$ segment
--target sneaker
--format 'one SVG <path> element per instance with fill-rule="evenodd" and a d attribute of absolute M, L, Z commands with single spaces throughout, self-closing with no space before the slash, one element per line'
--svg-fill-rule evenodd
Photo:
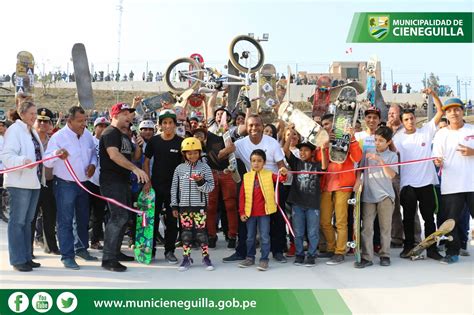
<path fill-rule="evenodd" d="M 126 255 L 121 252 L 118 255 L 117 260 L 120 261 L 134 261 L 134 257 Z"/>
<path fill-rule="evenodd" d="M 170 264 L 176 264 L 178 263 L 178 259 L 176 257 L 173 252 L 169 252 L 165 254 L 165 258 L 168 262 Z"/>
<path fill-rule="evenodd" d="M 403 251 L 401 252 L 399 256 L 402 258 L 410 258 L 410 255 L 407 255 L 410 253 L 411 249 L 411 248 L 404 247 Z"/>
<path fill-rule="evenodd" d="M 283 254 L 281 253 L 277 253 L 273 255 L 273 258 L 277 261 L 281 263 L 286 263 L 287 261 L 287 260 Z"/>
<path fill-rule="evenodd" d="M 356 262 L 354 263 L 354 267 L 360 269 L 370 266 L 374 265 L 373 264 L 373 263 L 374 262 L 363 259 L 360 259 L 362 260 L 360 262 Z"/>
<path fill-rule="evenodd" d="M 439 261 L 444 258 L 436 249 L 434 250 L 427 250 L 427 257 L 428 257 L 435 260 Z"/>
<path fill-rule="evenodd" d="M 304 262 L 305 257 L 303 256 L 296 256 L 295 259 L 294 264 L 300 266 L 301 266 L 305 263 Z"/>
<path fill-rule="evenodd" d="M 103 248 L 103 247 L 100 242 L 93 242 L 92 244 L 91 242 L 90 248 L 98 250 L 102 250 Z"/>
<path fill-rule="evenodd" d="M 103 263 L 101 264 L 102 268 L 103 268 L 110 271 L 118 272 L 122 272 L 126 271 L 127 267 L 121 264 L 116 260 L 106 260 L 101 262 Z"/>
<path fill-rule="evenodd" d="M 209 271 L 211 271 L 215 269 L 215 268 L 211 261 L 209 257 L 209 255 L 207 255 L 203 257 L 202 262 L 205 267 L 206 267 L 205 269 Z"/>
<path fill-rule="evenodd" d="M 85 260 L 86 261 L 97 261 L 98 259 L 97 257 L 90 255 L 90 254 L 87 250 L 83 249 L 84 250 L 77 251 L 75 255 Z"/>
<path fill-rule="evenodd" d="M 21 264 L 13 265 L 13 269 L 17 271 L 24 272 L 28 272 L 33 270 L 31 266 L 27 263 L 23 263 L 25 264 Z"/>
<path fill-rule="evenodd" d="M 258 270 L 263 271 L 267 271 L 269 267 L 269 263 L 268 260 L 261 260 L 259 263 L 259 265 L 257 267 Z"/>
<path fill-rule="evenodd" d="M 63 260 L 62 261 L 62 262 L 65 268 L 76 270 L 79 270 L 80 268 L 78 264 L 76 262 L 74 258 L 67 258 Z"/>
<path fill-rule="evenodd" d="M 439 261 L 441 262 L 439 263 L 444 264 L 450 264 L 455 263 L 459 261 L 459 256 L 457 255 L 447 255 Z"/>
<path fill-rule="evenodd" d="M 61 255 L 59 249 L 54 249 L 56 250 L 45 250 L 44 252 L 47 254 L 57 255 Z"/>
<path fill-rule="evenodd" d="M 208 240 L 208 247 L 211 248 L 216 248 L 216 244 L 218 237 L 216 236 L 212 236 L 214 237 L 209 237 Z"/>
<path fill-rule="evenodd" d="M 242 261 L 246 259 L 245 257 L 239 256 L 236 252 L 230 256 L 224 258 L 221 260 L 225 263 L 229 263 L 233 262 Z"/>
<path fill-rule="evenodd" d="M 183 256 L 183 259 L 179 267 L 178 266 L 178 271 L 187 271 L 191 266 L 193 262 L 192 258 L 191 258 L 188 256 Z"/>
<path fill-rule="evenodd" d="M 466 250 L 468 249 L 460 249 L 460 256 L 466 256 L 464 257 L 469 256 L 470 256 L 470 252 L 468 251 Z"/>
<path fill-rule="evenodd" d="M 390 263 L 390 258 L 388 257 L 380 257 L 380 265 L 383 266 L 390 266 L 391 262 Z"/>
<path fill-rule="evenodd" d="M 42 265 L 39 263 L 35 262 L 31 260 L 26 263 L 27 264 L 29 265 L 33 268 L 38 268 Z"/>
<path fill-rule="evenodd" d="M 227 246 L 228 249 L 235 249 L 236 247 L 236 239 L 234 238 L 229 238 Z"/>
<path fill-rule="evenodd" d="M 318 256 L 320 258 L 332 258 L 334 256 L 334 252 L 322 252 L 324 253 L 319 253 Z"/>
<path fill-rule="evenodd" d="M 296 252 L 296 248 L 294 243 L 290 243 L 290 246 L 287 252 L 286 253 L 286 257 L 294 257 Z"/>
<path fill-rule="evenodd" d="M 313 256 L 307 256 L 305 260 L 304 265 L 307 267 L 314 267 L 315 265 L 315 257 Z"/>
<path fill-rule="evenodd" d="M 240 263 L 239 264 L 238 266 L 241 268 L 246 268 L 251 266 L 255 264 L 255 263 L 254 259 L 253 259 L 249 257 L 246 257 L 248 258 L 244 258 L 246 259 Z"/>
<path fill-rule="evenodd" d="M 344 255 L 340 254 L 334 254 L 334 255 L 330 260 L 325 263 L 328 265 L 335 265 L 340 264 L 344 262 Z"/>

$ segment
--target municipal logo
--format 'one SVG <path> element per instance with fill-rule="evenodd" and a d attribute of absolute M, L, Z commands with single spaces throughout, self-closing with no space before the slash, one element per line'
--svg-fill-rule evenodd
<path fill-rule="evenodd" d="M 34 295 L 32 299 L 31 304 L 34 310 L 40 313 L 45 313 L 49 311 L 52 307 L 53 305 L 53 301 L 51 295 L 45 292 L 39 292 Z"/>
<path fill-rule="evenodd" d="M 63 292 L 58 296 L 56 300 L 56 304 L 59 310 L 64 313 L 69 313 L 73 312 L 76 308 L 78 304 L 78 302 L 77 298 L 73 293 L 69 292 Z"/>
<path fill-rule="evenodd" d="M 382 40 L 388 35 L 389 29 L 389 16 L 369 16 L 368 19 L 369 29 L 369 33 L 374 39 L 378 40 Z"/>
<path fill-rule="evenodd" d="M 26 294 L 22 292 L 15 292 L 10 295 L 10 296 L 8 300 L 8 305 L 11 311 L 12 311 L 16 313 L 20 313 L 25 312 L 29 305 L 29 300 Z"/>

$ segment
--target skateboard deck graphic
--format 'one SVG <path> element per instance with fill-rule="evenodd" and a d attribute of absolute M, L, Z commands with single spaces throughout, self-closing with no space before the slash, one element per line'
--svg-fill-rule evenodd
<path fill-rule="evenodd" d="M 137 215 L 136 230 L 134 252 L 135 260 L 140 263 L 150 264 L 152 258 L 153 242 L 154 217 L 155 207 L 155 192 L 152 187 L 147 195 L 143 190 L 139 195 L 138 200 L 138 207 L 140 210 L 145 212 L 147 223 L 145 227 L 142 226 L 143 218 L 141 215 Z"/>
<path fill-rule="evenodd" d="M 294 107 L 291 103 L 287 102 L 283 102 L 279 108 L 278 116 L 286 123 L 291 123 L 295 125 L 295 130 L 307 141 L 318 147 L 320 147 L 329 140 L 329 135 L 322 127 L 300 110 Z"/>
<path fill-rule="evenodd" d="M 241 177 L 238 171 L 237 161 L 234 153 L 231 153 L 228 157 L 229 163 L 229 165 L 225 171 L 223 172 L 227 173 L 231 172 L 232 177 L 235 182 L 237 183 L 241 182 Z M 230 133 L 231 132 L 227 131 L 223 134 L 223 139 L 226 147 L 228 147 L 228 141 L 232 141 L 231 138 Z"/>
<path fill-rule="evenodd" d="M 265 113 L 272 112 L 275 106 L 279 104 L 276 93 L 277 82 L 276 77 L 276 70 L 274 66 L 270 64 L 264 64 L 260 71 L 259 82 L 259 97 L 258 103 L 259 113 Z"/>
<path fill-rule="evenodd" d="M 329 148 L 329 156 L 331 161 L 337 163 L 343 163 L 347 157 L 350 145 L 351 135 L 348 130 L 353 126 L 355 111 L 356 113 L 356 99 L 357 93 L 356 89 L 350 86 L 346 86 L 340 90 L 337 100 L 335 102 L 335 112 L 333 120 L 333 130 L 335 135 L 335 139 L 331 141 Z"/>
<path fill-rule="evenodd" d="M 349 204 L 354 206 L 353 215 L 353 241 L 347 243 L 347 246 L 354 249 L 354 253 L 356 262 L 359 263 L 361 262 L 361 237 L 360 233 L 361 225 L 361 200 L 363 185 L 363 173 L 361 176 L 361 184 L 355 195 L 355 198 L 347 200 Z"/>
<path fill-rule="evenodd" d="M 412 260 L 424 259 L 424 256 L 420 254 L 426 249 L 435 243 L 445 235 L 449 233 L 454 229 L 455 225 L 455 220 L 451 219 L 448 219 L 433 233 L 427 237 L 410 251 L 408 254 Z M 453 236 L 449 236 L 445 238 L 449 241 L 453 240 Z"/>
<path fill-rule="evenodd" d="M 373 105 L 375 105 L 376 79 L 377 57 L 375 56 L 371 56 L 367 63 L 367 80 L 366 84 L 367 96 L 366 96 L 368 101 Z"/>
<path fill-rule="evenodd" d="M 34 97 L 34 59 L 32 54 L 26 51 L 20 51 L 17 55 L 16 71 L 15 76 L 15 91 L 16 97 L 22 96 L 23 97 Z"/>
<path fill-rule="evenodd" d="M 94 108 L 94 104 L 92 87 L 91 82 L 91 76 L 89 68 L 88 60 L 84 44 L 80 43 L 75 43 L 72 49 L 72 57 L 74 69 L 74 73 L 78 97 L 80 105 L 85 109 L 90 109 Z"/>
<path fill-rule="evenodd" d="M 146 114 L 151 114 L 151 113 L 159 110 L 164 107 L 166 108 L 170 108 L 177 102 L 173 94 L 169 92 L 163 92 L 159 94 L 142 100 L 141 103 L 137 106 L 136 111 L 139 116 L 142 116 Z"/>

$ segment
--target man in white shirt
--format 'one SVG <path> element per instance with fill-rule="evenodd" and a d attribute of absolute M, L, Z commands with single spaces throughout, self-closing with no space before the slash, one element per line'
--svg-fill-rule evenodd
<path fill-rule="evenodd" d="M 448 127 L 441 129 L 435 136 L 433 143 L 433 151 L 432 156 L 437 158 L 435 165 L 441 168 L 441 180 L 442 210 L 446 219 L 454 219 L 456 222 L 456 227 L 450 234 L 454 238 L 452 242 L 446 242 L 446 256 L 440 262 L 446 264 L 456 263 L 459 259 L 460 243 L 459 227 L 462 219 L 461 213 L 465 207 L 469 208 L 472 218 L 474 215 L 474 177 L 472 171 L 474 168 L 474 126 L 470 124 L 466 124 L 463 119 L 464 113 L 464 104 L 459 98 L 451 98 L 444 102 L 443 109 L 449 122 Z"/>
<path fill-rule="evenodd" d="M 433 164 L 429 162 L 422 163 L 403 165 L 400 172 L 400 202 L 403 208 L 403 222 L 405 237 L 403 250 L 400 254 L 400 258 L 409 258 L 408 254 L 414 246 L 415 241 L 414 236 L 415 231 L 414 224 L 418 203 L 421 214 L 425 223 L 425 237 L 429 236 L 437 229 L 434 220 L 434 216 L 437 206 L 434 185 L 438 184 L 438 180 L 435 168 Z M 416 118 L 413 110 L 403 110 L 400 116 L 404 129 L 396 134 L 393 141 L 400 155 L 401 162 L 426 158 L 431 157 L 432 140 L 437 132 L 437 126 L 443 115 L 441 102 L 435 92 L 430 89 L 423 91 L 433 96 L 437 111 L 435 117 L 424 126 L 420 128 L 416 128 Z M 443 258 L 438 252 L 436 248 L 436 244 L 433 245 L 427 249 L 427 256 L 436 260 L 440 260 Z"/>
<path fill-rule="evenodd" d="M 264 168 L 276 174 L 280 168 L 285 167 L 284 160 L 284 154 L 277 140 L 263 134 L 264 125 L 260 116 L 256 114 L 248 115 L 246 123 L 247 136 L 236 141 L 234 146 L 224 149 L 223 158 L 226 158 L 229 153 L 235 150 L 236 158 L 240 159 L 244 164 L 247 171 L 251 171 L 250 158 L 250 154 L 256 149 L 261 149 L 265 151 L 267 159 Z M 283 254 L 286 244 L 286 229 L 285 222 L 281 213 L 278 211 L 271 215 L 271 250 L 275 259 L 279 262 L 286 263 L 286 259 Z M 234 254 L 222 260 L 225 262 L 231 262 L 245 259 L 247 253 L 246 246 L 247 231 L 245 224 L 239 220 L 239 232 L 238 230 L 239 241 Z M 282 200 L 280 197 L 280 205 Z"/>
<path fill-rule="evenodd" d="M 87 250 L 89 246 L 88 235 L 89 211 L 89 197 L 87 192 L 77 185 L 63 161 L 58 159 L 45 161 L 44 166 L 53 168 L 54 182 L 54 191 L 57 204 L 57 223 L 58 237 L 61 255 L 61 260 L 66 268 L 79 270 L 79 266 L 75 260 L 76 255 L 86 260 L 98 260 L 97 257 L 91 256 Z M 66 126 L 54 134 L 49 141 L 46 156 L 52 156 L 59 150 L 65 150 L 70 154 L 68 159 L 80 181 L 84 183 L 93 176 L 97 163 L 97 157 L 95 145 L 92 134 L 86 129 L 87 117 L 81 106 L 74 106 L 69 109 L 69 115 Z"/>

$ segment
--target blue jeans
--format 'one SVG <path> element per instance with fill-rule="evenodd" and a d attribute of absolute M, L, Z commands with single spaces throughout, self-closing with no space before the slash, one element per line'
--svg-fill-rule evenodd
<path fill-rule="evenodd" d="M 256 253 L 256 242 L 257 224 L 260 234 L 261 256 L 260 260 L 267 260 L 270 252 L 270 218 L 269 214 L 264 216 L 252 216 L 248 219 L 246 223 L 247 229 L 247 257 L 255 259 Z"/>
<path fill-rule="evenodd" d="M 57 206 L 57 226 L 58 238 L 61 255 L 62 260 L 75 257 L 75 250 L 84 250 L 88 248 L 88 244 L 89 200 L 88 193 L 78 186 L 75 182 L 63 180 L 55 176 L 54 183 L 54 190 Z"/>
<path fill-rule="evenodd" d="M 23 264 L 33 259 L 32 258 L 31 229 L 31 223 L 34 217 L 35 212 L 40 193 L 40 189 L 27 189 L 11 187 L 8 187 L 10 207 L 10 218 L 8 224 L 8 243 L 10 264 L 13 265 Z"/>
<path fill-rule="evenodd" d="M 296 256 L 304 256 L 304 250 L 303 241 L 304 243 L 305 230 L 307 231 L 309 243 L 308 252 L 308 256 L 316 256 L 317 252 L 317 248 L 319 241 L 319 235 L 320 213 L 319 209 L 304 208 L 294 204 L 292 210 L 292 218 L 293 226 L 295 234 L 295 238 Z"/>

